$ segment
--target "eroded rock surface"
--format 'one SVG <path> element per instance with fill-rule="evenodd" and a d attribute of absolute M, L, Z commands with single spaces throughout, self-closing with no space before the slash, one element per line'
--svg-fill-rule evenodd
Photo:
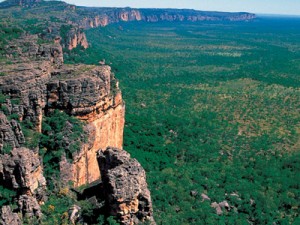
<path fill-rule="evenodd" d="M 130 158 L 130 154 L 123 150 L 115 148 L 108 148 L 104 151 L 98 151 L 98 161 L 108 205 L 110 210 L 110 214 L 117 217 L 121 223 L 126 225 L 137 224 L 141 222 L 149 221 L 151 224 L 155 224 L 153 217 L 152 201 L 151 200 L 150 193 L 147 186 L 145 171 L 144 170 L 137 160 Z"/>
<path fill-rule="evenodd" d="M 27 192 L 31 195 L 35 195 L 38 188 L 45 188 L 46 184 L 46 181 L 43 175 L 43 171 L 41 163 L 38 155 L 32 151 L 26 148 L 14 148 L 10 154 L 0 155 L 0 180 L 2 185 L 16 190 L 20 190 L 25 193 Z"/>
<path fill-rule="evenodd" d="M 87 49 L 89 45 L 85 34 L 82 30 L 74 28 L 70 30 L 67 36 L 68 36 L 67 38 L 66 47 L 70 50 L 71 50 L 78 47 L 78 46 L 82 46 L 85 49 Z"/>
<path fill-rule="evenodd" d="M 8 149 L 17 148 L 21 146 L 21 145 L 25 143 L 25 139 L 19 123 L 15 120 L 13 120 L 9 121 L 6 116 L 6 115 L 1 112 L 0 113 L 0 149 L 3 154 L 3 148 L 10 148 Z"/>
<path fill-rule="evenodd" d="M 230 211 L 230 206 L 227 201 L 222 201 L 224 202 L 216 203 L 218 202 L 213 202 L 211 205 L 211 207 L 216 209 L 217 216 L 218 215 L 224 214 L 222 213 L 227 210 L 228 211 Z"/>
<path fill-rule="evenodd" d="M 21 195 L 18 200 L 18 203 L 19 209 L 24 217 L 27 218 L 34 218 L 41 219 L 42 215 L 41 209 L 36 198 L 32 196 L 28 195 Z"/>
<path fill-rule="evenodd" d="M 79 186 L 85 184 L 90 183 L 100 178 L 100 174 L 96 157 L 96 153 L 99 148 L 105 148 L 110 145 L 122 148 L 123 140 L 123 133 L 125 108 L 119 88 L 109 66 L 69 65 L 63 65 L 63 57 L 62 48 L 59 43 L 47 44 L 37 44 L 37 35 L 26 35 L 7 46 L 7 56 L 11 58 L 15 63 L 1 66 L 0 70 L 5 76 L 0 77 L 0 92 L 8 96 L 12 99 L 17 99 L 19 103 L 12 105 L 7 102 L 5 106 L 8 110 L 10 115 L 14 114 L 17 115 L 20 121 L 27 121 L 33 124 L 36 131 L 41 132 L 42 128 L 42 122 L 44 115 L 56 109 L 62 110 L 69 114 L 77 117 L 84 122 L 89 135 L 87 144 L 83 145 L 81 150 L 78 154 L 73 156 L 74 160 L 70 163 L 63 159 L 60 165 L 62 178 L 64 182 L 73 181 L 75 186 Z M 13 120 L 9 122 L 3 113 L 0 117 L 0 148 L 5 141 L 12 147 L 20 147 L 24 142 L 24 137 L 17 122 Z M 19 47 L 25 45 L 26 49 Z"/>
<path fill-rule="evenodd" d="M 118 87 L 112 87 L 111 80 L 115 79 L 112 74 L 109 66 L 98 66 L 76 65 L 62 68 L 57 74 L 53 75 L 47 86 L 47 110 L 61 109 L 85 122 L 85 129 L 88 134 L 88 141 L 77 155 L 74 155 L 73 163 L 69 163 L 64 157 L 60 163 L 61 175 L 67 183 L 68 179 L 74 182 L 75 186 L 78 186 L 90 183 L 99 179 L 100 174 L 96 157 L 96 152 L 101 148 L 105 148 L 109 146 L 115 146 L 122 149 L 123 141 L 123 136 L 125 107 Z"/>
<path fill-rule="evenodd" d="M 18 210 L 24 217 L 31 218 L 41 218 L 42 215 L 40 206 L 38 201 L 43 202 L 45 197 L 46 180 L 43 175 L 43 171 L 41 163 L 38 154 L 26 148 L 14 148 L 10 154 L 0 155 L 0 185 L 16 191 L 22 195 L 18 197 Z M 8 208 L 3 208 L 2 213 L 3 221 L 11 221 L 11 223 L 3 223 L 6 224 L 18 224 L 18 218 L 15 214 L 10 212 Z"/>
<path fill-rule="evenodd" d="M 80 27 L 87 29 L 101 26 L 103 27 L 113 23 L 123 22 L 138 21 L 143 21 L 153 23 L 164 21 L 175 22 L 189 21 L 193 22 L 202 21 L 245 21 L 252 20 L 256 18 L 255 14 L 247 13 L 234 13 L 212 12 L 199 11 L 195 10 L 183 9 L 185 10 L 177 9 L 142 9 L 120 8 L 95 8 L 94 10 L 90 10 L 89 17 L 85 17 L 78 23 Z"/>
<path fill-rule="evenodd" d="M 22 224 L 21 220 L 18 215 L 17 213 L 12 212 L 10 206 L 3 206 L 1 209 L 0 225 L 20 225 Z"/>

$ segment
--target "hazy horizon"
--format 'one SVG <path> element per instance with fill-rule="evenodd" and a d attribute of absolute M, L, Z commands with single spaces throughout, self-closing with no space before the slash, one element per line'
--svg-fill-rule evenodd
<path fill-rule="evenodd" d="M 65 0 L 65 2 L 79 6 L 96 7 L 120 7 L 143 8 L 163 8 L 186 9 L 191 9 L 207 11 L 235 12 L 246 12 L 264 15 L 279 15 L 300 16 L 300 1 L 296 0 L 287 0 L 283 2 L 282 0 L 272 0 L 274 1 L 266 0 L 204 0 L 191 0 L 181 1 L 163 0 L 165 1 L 157 0 L 148 1 L 144 0 L 130 0 L 126 1 L 118 0 L 91 0 L 87 1 L 81 0 Z M 5 0 L 0 0 L 1 3 Z"/>
<path fill-rule="evenodd" d="M 193 0 L 181 1 L 163 0 L 165 1 L 157 0 L 148 1 L 144 0 L 130 0 L 126 1 L 118 0 L 92 0 L 88 1 L 78 0 L 66 0 L 66 2 L 80 6 L 110 7 L 122 7 L 145 8 L 168 8 L 187 9 L 191 9 L 209 11 L 237 12 L 247 12 L 259 14 L 291 15 L 300 16 L 300 1 L 296 0 L 287 0 L 283 2 L 282 0 L 275 0 L 271 1 L 267 0 L 211 0 Z"/>

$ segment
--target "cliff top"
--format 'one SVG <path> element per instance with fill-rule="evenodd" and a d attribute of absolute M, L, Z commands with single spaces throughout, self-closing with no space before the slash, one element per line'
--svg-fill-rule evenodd
<path fill-rule="evenodd" d="M 104 74 L 110 74 L 111 69 L 110 68 L 109 66 L 99 66 L 91 65 L 79 64 L 77 65 L 64 65 L 57 71 L 52 74 L 54 79 L 64 80 L 82 77 L 90 76 L 93 77 L 98 77 L 100 73 L 101 74 L 105 76 Z"/>

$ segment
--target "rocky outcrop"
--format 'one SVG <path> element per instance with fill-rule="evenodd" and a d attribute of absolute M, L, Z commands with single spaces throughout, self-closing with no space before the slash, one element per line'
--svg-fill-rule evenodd
<path fill-rule="evenodd" d="M 43 202 L 45 195 L 46 181 L 43 175 L 43 169 L 38 155 L 32 151 L 26 148 L 14 148 L 10 154 L 0 155 L 0 184 L 5 187 L 15 190 L 22 195 L 18 197 L 18 210 L 24 217 L 29 218 L 41 218 L 42 215 L 40 205 L 37 201 Z M 6 220 L 12 221 L 12 223 L 18 224 L 18 217 L 13 213 L 9 213 L 9 209 L 5 208 L 2 211 L 2 217 L 4 216 L 3 220 L 8 221 Z M 6 224 L 11 224 L 9 223 L 3 223 Z"/>
<path fill-rule="evenodd" d="M 99 148 L 105 148 L 110 145 L 122 148 L 123 139 L 124 113 L 125 109 L 121 94 L 116 81 L 109 66 L 67 65 L 63 65 L 63 57 L 62 48 L 59 43 L 47 44 L 37 44 L 37 36 L 29 35 L 17 40 L 6 47 L 6 55 L 15 63 L 1 65 L 0 72 L 5 75 L 0 77 L 0 92 L 7 97 L 0 104 L 5 111 L 0 113 L 0 145 L 1 149 L 0 160 L 0 185 L 12 190 L 16 190 L 19 195 L 16 199 L 18 204 L 18 211 L 23 218 L 35 218 L 40 219 L 42 215 L 40 206 L 45 200 L 45 192 L 46 182 L 43 176 L 43 168 L 40 161 L 38 147 L 33 151 L 22 147 L 26 142 L 20 125 L 17 120 L 27 122 L 37 132 L 42 132 L 42 123 L 44 115 L 56 109 L 64 111 L 70 115 L 75 116 L 84 122 L 85 129 L 88 134 L 88 142 L 82 145 L 81 151 L 73 154 L 73 160 L 68 161 L 64 155 L 60 164 L 62 182 L 72 181 L 77 186 L 90 183 L 101 178 L 97 160 L 96 153 Z M 14 214 L 4 207 L 1 220 L 14 224 L 17 219 Z M 26 46 L 25 50 L 20 46 Z M 68 129 L 68 123 L 64 129 Z"/>
<path fill-rule="evenodd" d="M 3 206 L 1 210 L 0 216 L 1 214 L 0 221 L 0 225 L 20 225 L 22 224 L 21 220 L 18 215 L 17 213 L 12 212 L 10 206 Z"/>
<path fill-rule="evenodd" d="M 3 147 L 5 147 L 11 149 L 20 147 L 21 145 L 25 143 L 25 139 L 21 129 L 20 125 L 16 120 L 12 120 L 9 122 L 6 116 L 6 115 L 1 112 L 0 113 L 0 152 L 3 153 Z"/>
<path fill-rule="evenodd" d="M 21 63 L 28 62 L 33 63 L 38 61 L 40 62 L 42 61 L 50 63 L 52 67 L 59 68 L 63 63 L 63 54 L 61 45 L 58 43 L 51 43 L 39 44 L 37 43 L 40 39 L 38 35 L 22 35 L 20 38 L 15 40 L 8 45 L 5 46 L 6 57 L 14 63 Z"/>
<path fill-rule="evenodd" d="M 60 109 L 66 111 L 70 114 L 87 120 L 92 116 L 87 116 L 98 109 L 98 111 L 102 110 L 110 94 L 110 87 L 111 71 L 109 66 L 105 66 L 71 65 L 62 68 L 54 74 L 46 85 L 47 95 L 47 109 Z"/>
<path fill-rule="evenodd" d="M 89 45 L 88 46 L 88 42 L 86 36 L 84 32 L 78 29 L 72 28 L 74 29 L 71 29 L 67 36 L 68 36 L 67 39 L 66 47 L 70 50 L 71 50 L 78 47 L 78 46 L 82 46 L 85 49 L 87 49 Z"/>
<path fill-rule="evenodd" d="M 126 151 L 115 148 L 108 148 L 102 152 L 102 150 L 98 151 L 98 161 L 102 177 L 105 195 L 107 199 L 107 203 L 110 210 L 110 214 L 117 217 L 120 222 L 125 225 L 140 224 L 138 223 L 147 221 L 151 224 L 155 224 L 153 217 L 152 201 L 151 200 L 150 193 L 147 187 L 146 177 L 144 169 L 141 166 L 135 159 L 131 159 L 129 154 Z"/>
<path fill-rule="evenodd" d="M 81 219 L 82 220 L 80 213 L 81 209 L 79 206 L 75 205 L 73 205 L 68 211 L 69 218 L 70 224 L 74 224 L 74 225 L 78 223 Z"/>
<path fill-rule="evenodd" d="M 43 109 L 46 104 L 46 83 L 51 79 L 51 74 L 62 66 L 63 62 L 63 58 L 62 47 L 58 44 L 47 44 L 41 45 L 37 44 L 38 35 L 26 35 L 15 41 L 6 47 L 6 56 L 12 60 L 13 64 L 6 65 L 1 67 L 1 73 L 6 74 L 0 80 L 0 92 L 15 99 L 18 99 L 19 103 L 14 105 L 10 113 L 18 115 L 21 121 L 27 120 L 34 124 L 37 131 L 41 131 L 43 113 Z"/>
<path fill-rule="evenodd" d="M 213 202 L 211 205 L 211 207 L 216 209 L 217 216 L 218 215 L 224 214 L 223 213 L 224 210 L 230 211 L 230 206 L 227 201 L 222 201 L 224 202 L 216 203 L 218 202 Z"/>
<path fill-rule="evenodd" d="M 35 218 L 40 219 L 42 218 L 42 214 L 40 206 L 36 198 L 32 196 L 28 195 L 21 195 L 18 200 L 18 204 L 20 212 L 21 212 L 23 217 L 26 218 Z"/>
<path fill-rule="evenodd" d="M 41 163 L 37 154 L 30 150 L 26 148 L 14 148 L 10 154 L 0 155 L 0 179 L 1 185 L 5 186 L 11 189 L 20 190 L 24 193 L 28 193 L 30 195 L 36 194 L 39 188 L 43 189 L 46 185 L 46 181 L 43 175 L 43 171 Z"/>
<path fill-rule="evenodd" d="M 19 98 L 20 104 L 15 106 L 12 112 L 18 115 L 21 120 L 27 120 L 33 123 L 38 131 L 41 131 L 43 109 L 45 105 L 45 86 L 46 82 L 50 79 L 51 75 L 51 67 L 49 62 L 41 61 L 43 62 L 22 63 L 6 66 L 4 73 L 7 75 L 0 79 L 0 91 L 5 94 L 14 98 Z"/>

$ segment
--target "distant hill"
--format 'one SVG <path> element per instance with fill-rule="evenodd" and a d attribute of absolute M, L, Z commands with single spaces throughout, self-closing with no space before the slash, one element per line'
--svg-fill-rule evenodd
<path fill-rule="evenodd" d="M 95 19 L 95 17 L 103 18 L 108 20 L 108 23 L 113 22 L 121 21 L 142 20 L 147 22 L 170 21 L 221 21 L 225 20 L 230 21 L 247 21 L 256 18 L 255 14 L 245 12 L 241 12 L 233 13 L 223 12 L 201 11 L 189 9 L 142 9 L 120 8 L 113 8 L 91 7 L 76 7 L 72 5 L 62 2 L 54 1 L 32 0 L 8 0 L 0 3 L 0 8 L 15 6 L 32 7 L 36 7 L 43 6 L 46 2 L 47 6 L 52 5 L 54 10 L 57 5 L 67 5 L 74 9 L 76 8 L 79 15 L 77 16 L 84 15 L 87 20 Z"/>
<path fill-rule="evenodd" d="M 53 40 L 59 37 L 62 45 L 67 48 L 72 49 L 79 45 L 87 49 L 88 43 L 83 32 L 86 29 L 98 27 L 103 27 L 114 23 L 136 21 L 143 21 L 148 23 L 165 22 L 182 22 L 187 21 L 191 22 L 212 21 L 250 21 L 256 18 L 255 14 L 244 12 L 233 13 L 223 12 L 215 12 L 201 11 L 189 9 L 144 9 L 122 8 L 86 7 L 79 7 L 60 1 L 24 0 L 8 0 L 0 3 L 0 18 L 15 26 L 30 33 L 38 34 L 42 39 Z"/>
<path fill-rule="evenodd" d="M 1 3 L 0 2 L 0 7 L 8 7 L 17 5 L 24 6 L 31 6 L 36 4 L 37 3 L 41 2 L 43 0 L 8 0 L 6 1 L 5 1 Z"/>

